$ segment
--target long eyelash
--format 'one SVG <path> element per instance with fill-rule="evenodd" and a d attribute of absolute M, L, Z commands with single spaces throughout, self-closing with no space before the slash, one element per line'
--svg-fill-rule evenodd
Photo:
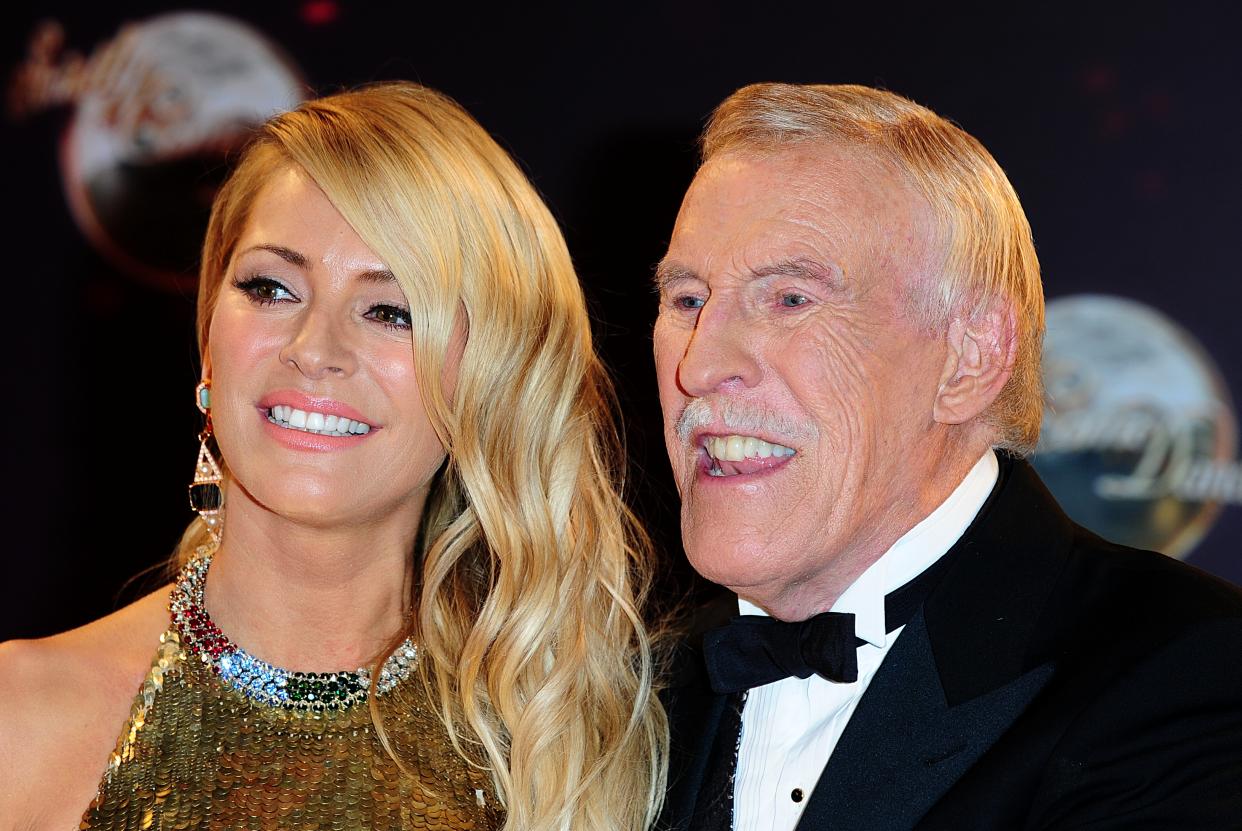
<path fill-rule="evenodd" d="M 246 278 L 236 277 L 232 278 L 232 285 L 238 290 L 245 294 L 250 301 L 262 306 L 274 305 L 289 302 L 289 300 L 266 298 L 259 296 L 256 290 L 263 286 L 272 286 L 289 295 L 292 300 L 296 301 L 296 296 L 283 284 L 278 280 L 260 275 L 254 275 Z M 389 310 L 406 319 L 410 320 L 410 312 L 407 308 L 385 304 L 378 304 L 367 310 L 367 315 L 371 316 L 378 310 Z M 408 332 L 411 328 L 410 324 L 399 324 L 381 320 L 375 320 L 386 328 L 396 332 Z"/>
<path fill-rule="evenodd" d="M 407 320 L 411 319 L 409 309 L 397 306 L 393 306 L 388 304 L 379 304 L 369 309 L 368 314 L 372 314 L 379 309 L 386 309 L 394 311 Z M 409 324 L 403 325 L 377 320 L 382 326 L 393 331 L 406 332 L 413 328 Z"/>
<path fill-rule="evenodd" d="M 246 278 L 234 277 L 233 282 L 234 287 L 245 294 L 253 302 L 262 306 L 274 305 L 285 301 L 257 296 L 255 291 L 258 287 L 268 285 L 275 286 L 292 296 L 292 292 L 277 280 L 259 275 L 254 275 Z"/>

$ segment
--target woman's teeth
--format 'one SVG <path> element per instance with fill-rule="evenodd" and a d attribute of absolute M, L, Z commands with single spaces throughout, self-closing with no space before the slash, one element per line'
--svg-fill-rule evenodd
<path fill-rule="evenodd" d="M 335 415 L 326 415 L 320 412 L 299 410 L 286 405 L 275 405 L 269 411 L 268 420 L 280 427 L 318 434 L 337 436 L 361 435 L 369 432 L 371 427 L 366 423 Z"/>
<path fill-rule="evenodd" d="M 786 446 L 770 443 L 752 436 L 730 435 L 732 436 L 715 436 L 707 438 L 704 444 L 705 450 L 713 460 L 740 462 L 747 458 L 789 457 L 795 455 L 795 450 Z"/>

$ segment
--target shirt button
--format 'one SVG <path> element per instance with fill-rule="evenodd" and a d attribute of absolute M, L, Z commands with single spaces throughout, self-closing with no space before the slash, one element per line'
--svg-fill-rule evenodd
<path fill-rule="evenodd" d="M 791 793 L 791 798 L 793 802 L 798 803 L 802 802 L 804 796 L 802 788 L 794 788 Z"/>

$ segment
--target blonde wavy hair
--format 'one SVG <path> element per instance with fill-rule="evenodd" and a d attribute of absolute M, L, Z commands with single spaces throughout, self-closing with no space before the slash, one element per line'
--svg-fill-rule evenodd
<path fill-rule="evenodd" d="M 888 163 L 924 197 L 936 218 L 943 256 L 938 277 L 930 286 L 914 286 L 913 307 L 917 319 L 932 327 L 945 327 L 955 313 L 980 314 L 1002 300 L 1016 312 L 1017 353 L 1011 377 L 984 416 L 993 431 L 993 445 L 1022 455 L 1032 451 L 1038 438 L 1043 410 L 1043 390 L 1040 363 L 1044 325 L 1044 302 L 1040 272 L 1030 227 L 1018 198 L 1003 170 L 977 139 L 934 112 L 894 93 L 859 85 L 808 85 L 764 83 L 742 87 L 719 105 L 711 117 L 701 140 L 703 162 L 729 152 L 770 152 L 801 143 L 818 142 L 858 149 Z"/>
<path fill-rule="evenodd" d="M 614 423 L 612 389 L 596 355 L 581 289 L 557 223 L 516 164 L 462 108 L 444 95 L 412 83 L 385 83 L 308 102 L 262 126 L 216 199 L 203 249 L 198 307 L 198 344 L 205 352 L 212 312 L 254 198 L 274 173 L 291 164 L 302 168 L 396 277 L 411 307 L 415 367 L 424 401 L 448 458 L 429 495 L 419 536 L 413 543 L 415 616 L 408 632 L 421 643 L 421 671 L 458 753 L 490 770 L 507 815 L 505 829 L 639 829 L 651 825 L 663 795 L 667 746 L 667 719 L 652 691 L 653 655 L 639 610 L 647 589 L 649 549 L 646 538 L 618 493 L 624 461 Z M 455 319 L 464 310 L 468 332 L 451 401 L 440 386 Z M 206 527 L 196 518 L 177 550 L 182 560 L 207 540 Z"/>

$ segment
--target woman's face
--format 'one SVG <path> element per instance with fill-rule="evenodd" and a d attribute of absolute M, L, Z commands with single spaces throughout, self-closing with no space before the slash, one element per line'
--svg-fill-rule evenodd
<path fill-rule="evenodd" d="M 289 166 L 276 173 L 258 194 L 226 275 L 211 319 L 206 366 L 211 383 L 211 414 L 217 440 L 235 480 L 228 496 L 230 514 L 247 503 L 309 526 L 336 527 L 407 521 L 416 527 L 429 484 L 445 453 L 428 417 L 416 381 L 407 301 L 388 268 L 359 237 L 300 167 Z"/>

